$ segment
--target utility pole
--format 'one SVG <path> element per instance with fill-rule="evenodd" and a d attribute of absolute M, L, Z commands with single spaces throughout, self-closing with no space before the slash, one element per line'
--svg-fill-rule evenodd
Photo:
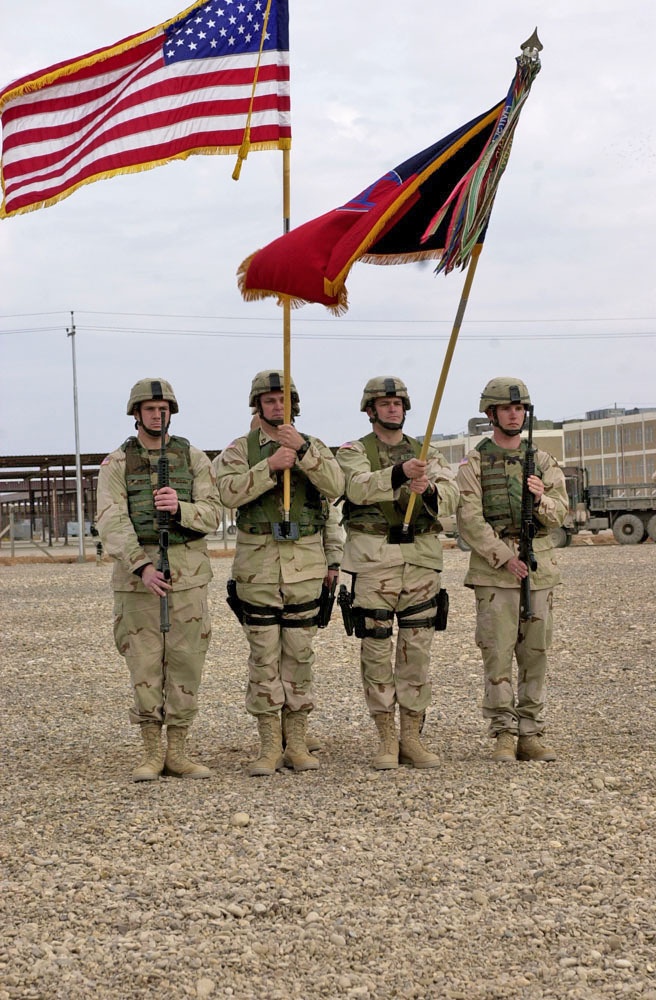
<path fill-rule="evenodd" d="M 76 482 L 78 529 L 78 562 L 85 562 L 84 522 L 84 513 L 82 487 L 81 461 L 79 441 L 78 403 L 77 384 L 75 340 L 76 331 L 73 311 L 71 311 L 71 327 L 67 329 L 67 336 L 71 337 L 73 384 L 75 441 L 76 467 Z"/>

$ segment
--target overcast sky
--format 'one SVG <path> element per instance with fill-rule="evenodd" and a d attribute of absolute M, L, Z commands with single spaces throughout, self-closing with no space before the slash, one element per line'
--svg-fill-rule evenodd
<path fill-rule="evenodd" d="M 338 206 L 396 165 L 498 102 L 509 88 L 521 44 L 537 26 L 543 46 L 542 66 L 519 122 L 510 162 L 500 188 L 435 428 L 444 434 L 462 431 L 477 411 L 481 388 L 493 375 L 511 374 L 527 381 L 540 419 L 570 419 L 607 406 L 656 406 L 656 287 L 653 261 L 656 214 L 656 73 L 654 66 L 656 4 L 647 0 L 468 0 L 446 5 L 434 0 L 290 0 L 292 134 L 291 175 L 293 227 Z M 132 431 L 125 409 L 131 385 L 141 377 L 168 377 L 181 406 L 172 428 L 203 449 L 222 448 L 249 426 L 248 392 L 255 371 L 282 367 L 282 312 L 273 301 L 243 303 L 234 277 L 241 260 L 282 232 L 282 153 L 252 152 L 237 183 L 231 179 L 234 156 L 198 156 L 145 172 L 92 183 L 53 207 L 0 221 L 0 455 L 71 452 L 75 451 L 71 338 L 66 336 L 74 311 L 81 452 L 108 452 Z M 356 264 L 347 283 L 351 309 L 337 319 L 314 304 L 292 312 L 292 372 L 302 398 L 298 427 L 336 445 L 368 430 L 359 406 L 363 384 L 374 374 L 397 374 L 407 381 L 413 404 L 406 429 L 420 435 L 425 428 L 464 280 L 463 272 L 435 277 L 429 265 L 378 266 Z M 185 0 L 105 0 L 3 1 L 0 43 L 1 84 L 156 25 L 183 11 Z"/>

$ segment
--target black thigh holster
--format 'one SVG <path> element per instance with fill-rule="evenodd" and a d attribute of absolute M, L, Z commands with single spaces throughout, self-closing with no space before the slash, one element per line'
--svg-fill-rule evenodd
<path fill-rule="evenodd" d="M 437 596 L 434 597 L 418 604 L 407 608 L 402 611 L 396 613 L 399 628 L 435 628 L 435 613 L 423 618 L 414 619 L 410 621 L 406 620 L 411 616 L 427 610 L 431 610 L 437 607 Z"/>
<path fill-rule="evenodd" d="M 278 625 L 280 623 L 281 609 L 277 608 L 260 606 L 241 600 L 242 620 L 242 624 L 250 626 L 257 626 L 262 627 Z"/>
<path fill-rule="evenodd" d="M 280 624 L 282 628 L 305 628 L 318 626 L 319 618 L 320 597 L 315 599 L 304 603 L 283 605 L 280 615 Z M 295 614 L 316 609 L 316 614 L 310 617 L 301 619 L 292 619 L 287 617 L 288 614 Z"/>
<path fill-rule="evenodd" d="M 387 609 L 375 609 L 363 608 L 354 606 L 351 610 L 353 619 L 355 636 L 360 639 L 364 638 L 387 639 L 392 637 L 394 612 Z M 380 621 L 390 621 L 389 626 L 375 626 L 371 628 L 367 628 L 365 622 L 366 617 Z"/>
<path fill-rule="evenodd" d="M 317 625 L 318 619 L 319 598 L 308 602 L 297 604 L 289 604 L 281 608 L 255 605 L 245 601 L 241 602 L 243 617 L 243 624 L 251 626 L 258 626 L 262 627 L 278 625 L 283 628 L 305 628 Z M 287 615 L 313 610 L 317 608 L 317 614 L 311 617 L 302 619 L 290 619 Z"/>

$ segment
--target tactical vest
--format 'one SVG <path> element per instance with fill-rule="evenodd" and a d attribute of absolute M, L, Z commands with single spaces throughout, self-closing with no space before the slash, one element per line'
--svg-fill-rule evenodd
<path fill-rule="evenodd" d="M 141 445 L 136 437 L 132 436 L 125 441 L 121 447 L 126 455 L 126 477 L 127 499 L 129 515 L 141 545 L 158 544 L 159 536 L 153 491 L 157 486 L 157 465 L 160 454 L 159 450 L 148 450 Z M 193 477 L 191 466 L 189 441 L 181 437 L 171 436 L 165 448 L 169 464 L 169 484 L 176 492 L 180 502 L 192 502 Z M 204 537 L 203 533 L 182 527 L 171 518 L 169 530 L 169 545 L 182 544 L 190 540 Z"/>
<path fill-rule="evenodd" d="M 386 535 L 389 527 L 403 523 L 411 492 L 407 487 L 401 487 L 398 500 L 384 501 L 367 505 L 358 505 L 347 499 L 343 506 L 343 522 L 356 530 L 371 534 Z M 386 445 L 372 432 L 361 439 L 372 471 L 378 471 L 420 456 L 421 446 L 418 441 L 405 435 L 399 445 Z M 441 528 L 440 523 L 430 516 L 421 503 L 415 503 L 411 519 L 416 534 L 430 531 L 439 532 Z"/>
<path fill-rule="evenodd" d="M 290 471 L 290 522 L 297 523 L 300 537 L 314 534 L 322 529 L 328 519 L 328 503 L 303 472 L 293 467 Z M 280 523 L 283 517 L 283 497 L 282 476 L 279 476 L 276 486 L 256 499 L 239 507 L 237 511 L 236 522 L 238 529 L 250 534 L 271 534 L 271 524 Z M 247 456 L 249 468 L 270 457 L 279 447 L 277 442 L 268 439 L 264 444 L 260 444 L 260 431 L 254 428 L 247 436 Z"/>
<path fill-rule="evenodd" d="M 488 437 L 475 446 L 480 455 L 481 471 L 482 505 L 484 519 L 492 526 L 499 536 L 519 537 L 521 525 L 521 510 L 523 471 L 526 448 L 526 442 L 522 441 L 518 449 L 505 449 L 498 446 Z M 535 535 L 546 535 L 549 531 L 534 518 Z M 536 475 L 540 475 L 539 471 L 536 467 Z"/>

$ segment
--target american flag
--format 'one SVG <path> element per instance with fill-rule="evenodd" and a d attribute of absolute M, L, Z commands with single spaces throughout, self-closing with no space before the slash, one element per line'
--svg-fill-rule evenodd
<path fill-rule="evenodd" d="M 170 21 L 107 47 L 16 80 L 0 92 L 0 119 L 2 126 L 2 201 L 0 218 L 52 205 L 85 184 L 120 173 L 146 169 L 196 153 L 215 154 L 239 151 L 250 120 L 250 150 L 291 147 L 289 84 L 288 0 L 201 0 Z"/>

